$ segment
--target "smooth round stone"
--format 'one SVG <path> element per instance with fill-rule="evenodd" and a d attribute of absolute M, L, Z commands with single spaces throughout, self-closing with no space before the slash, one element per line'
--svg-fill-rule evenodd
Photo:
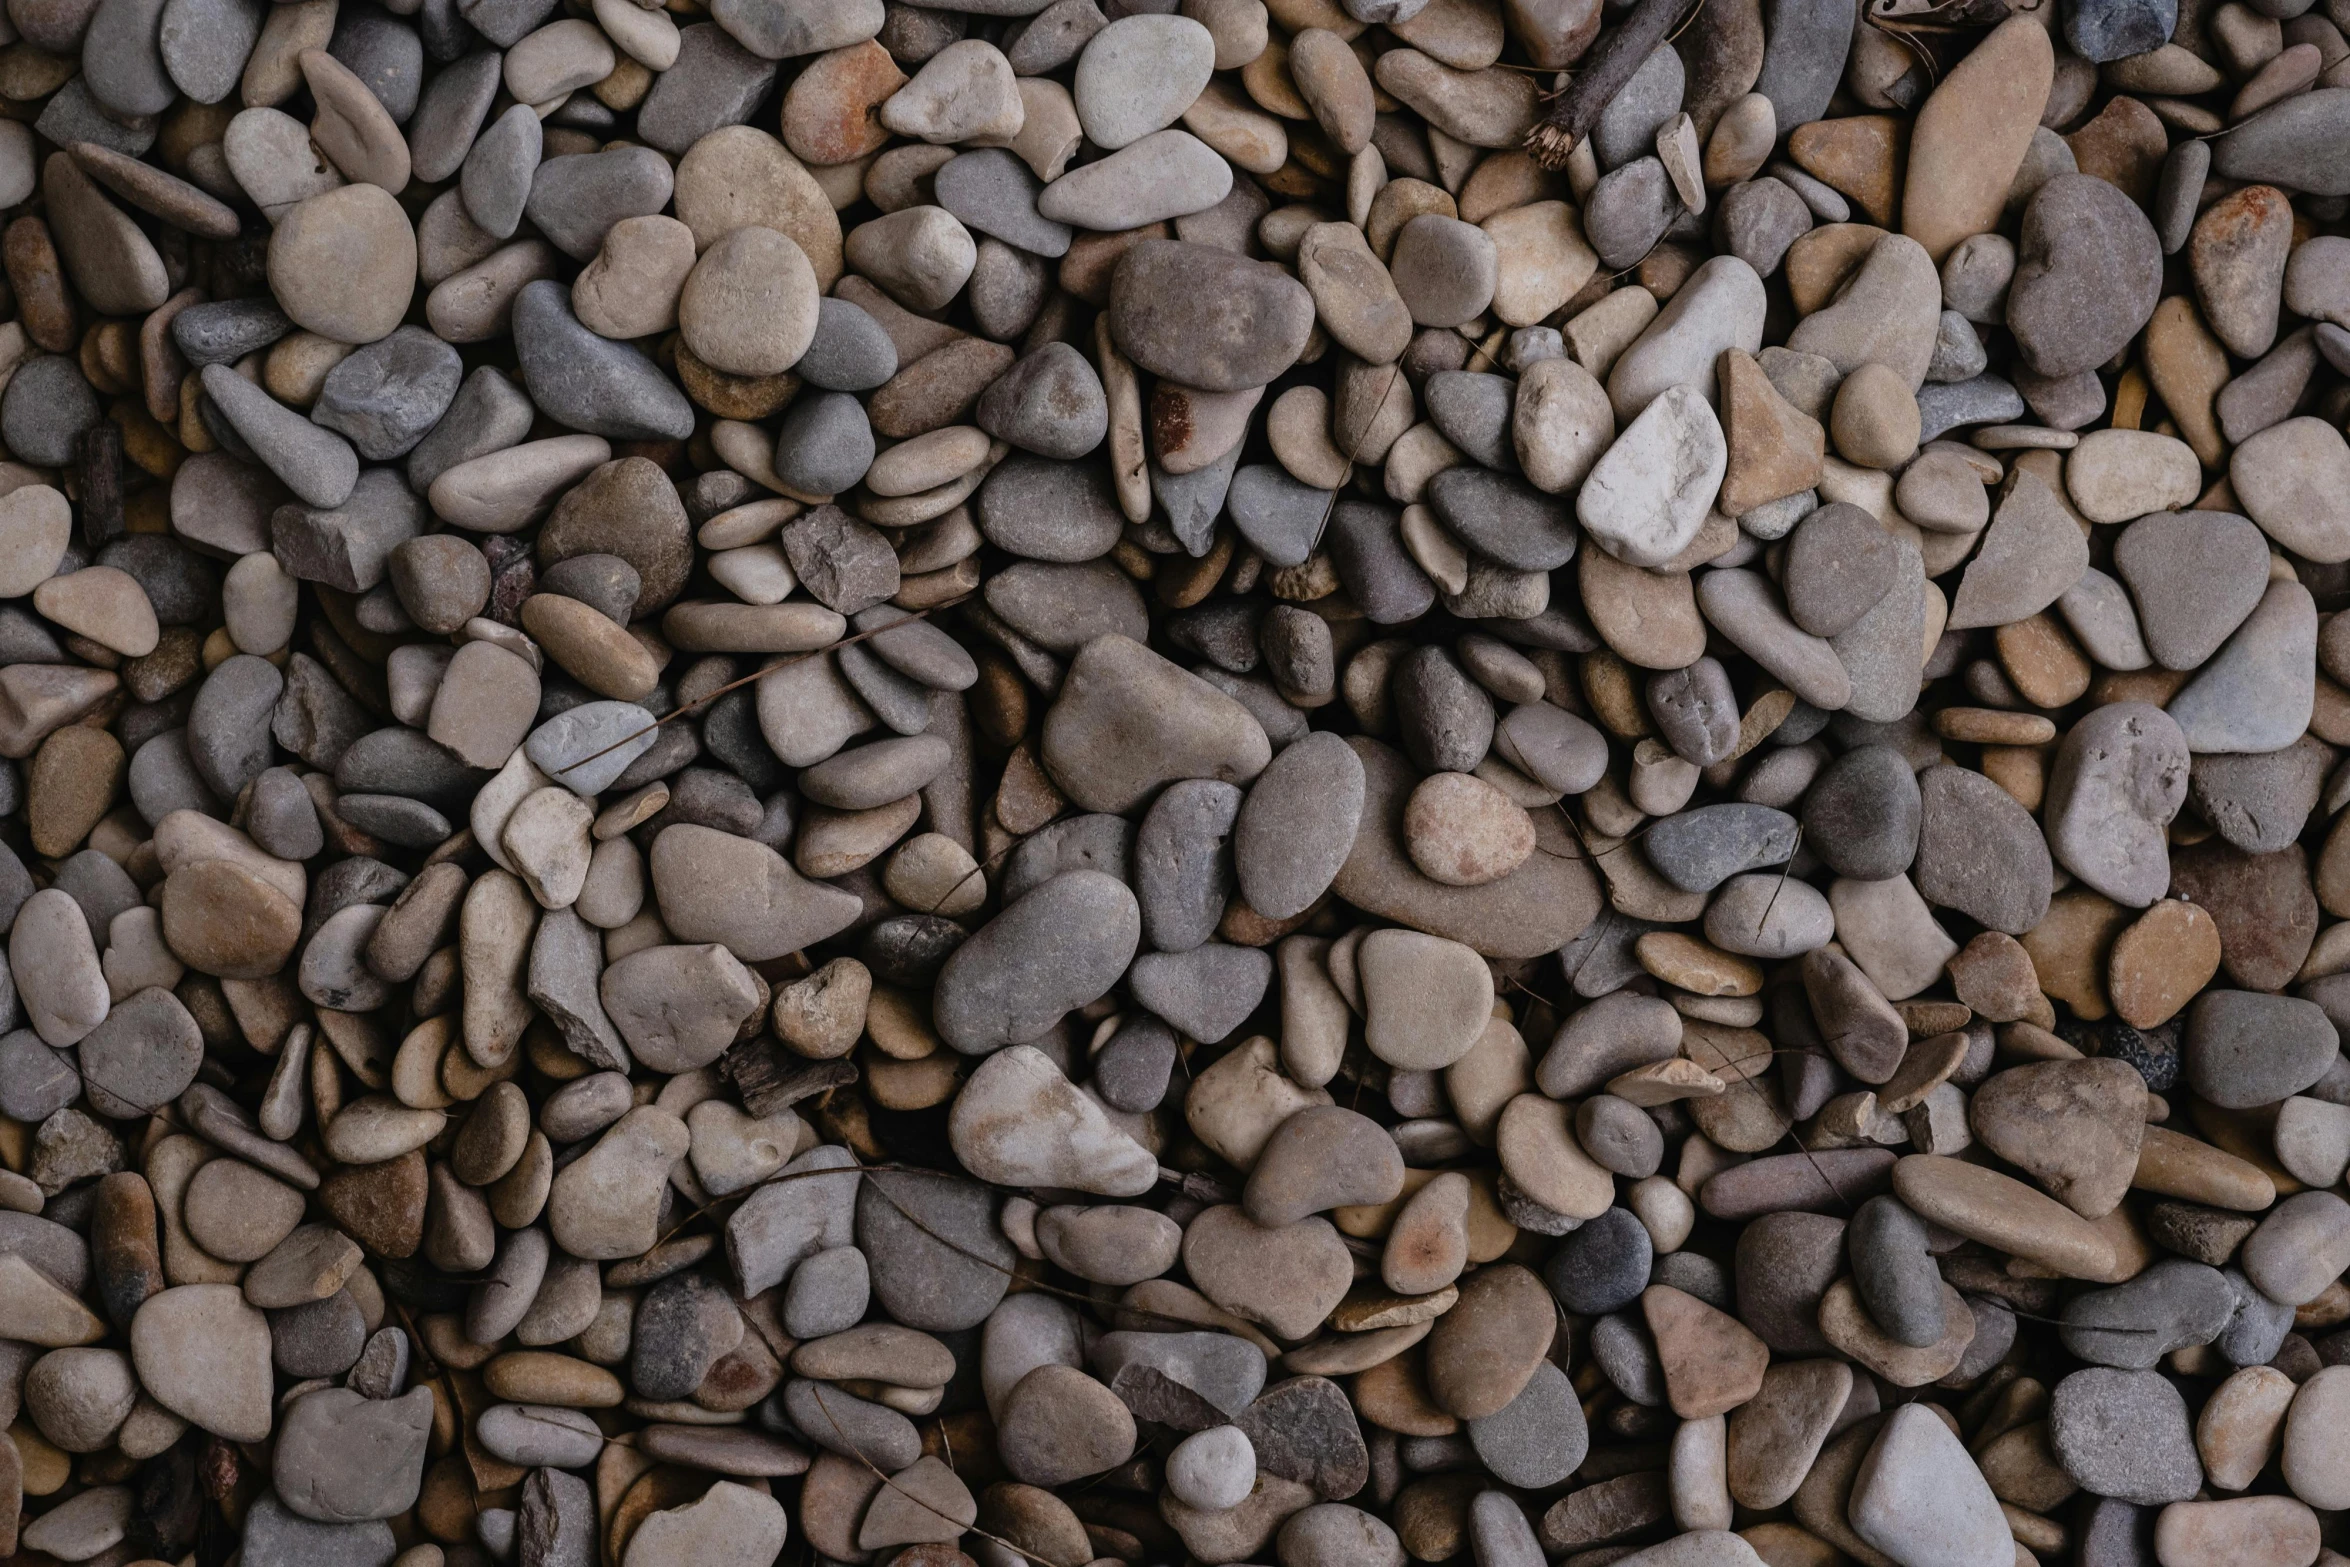
<path fill-rule="evenodd" d="M 1727 446 L 1719 421 L 1703 398 L 1684 385 L 1668 388 L 1638 414 L 1592 469 L 1577 497 L 1576 516 L 1596 543 L 1627 564 L 1654 569 L 1672 559 L 1698 534 L 1727 466 Z M 1723 578 L 1717 571 L 1706 578 L 1708 585 Z"/>
<path fill-rule="evenodd" d="M 2201 488 L 2201 471 L 2192 449 L 2182 441 L 2144 431 L 2106 430 L 2088 433 L 2065 464 L 2066 487 L 2077 508 L 2094 523 L 2115 523 L 2191 505 Z"/>
<path fill-rule="evenodd" d="M 576 430 L 620 440 L 682 439 L 692 426 L 692 407 L 682 392 L 648 359 L 628 345 L 609 341 L 587 330 L 572 313 L 564 287 L 543 278 L 525 285 L 513 305 L 513 334 L 525 384 L 541 411 Z"/>
<path fill-rule="evenodd" d="M 1038 216 L 1037 202 L 1044 185 L 1013 152 L 998 148 L 983 148 L 957 155 L 940 167 L 932 181 L 939 205 L 968 228 L 1002 241 L 1028 256 L 1049 258 L 1065 255 L 1073 238 L 1068 226 Z M 974 310 L 978 309 L 978 292 L 974 287 Z"/>
<path fill-rule="evenodd" d="M 572 284 L 572 307 L 582 324 L 602 336 L 625 339 L 650 335 L 676 325 L 678 301 L 696 260 L 692 231 L 675 219 L 657 214 L 622 218 L 607 230 L 595 257 Z"/>
<path fill-rule="evenodd" d="M 129 1329 L 132 1355 L 142 1386 L 161 1404 L 204 1430 L 234 1441 L 263 1441 L 271 1432 L 271 1343 L 267 1318 L 248 1304 L 233 1285 L 193 1284 L 162 1290 L 139 1307 Z"/>
<path fill-rule="evenodd" d="M 595 254 L 611 228 L 625 219 L 659 213 L 679 187 L 668 162 L 644 147 L 615 147 L 602 152 L 568 154 L 546 159 L 533 172 L 524 214 L 554 247 L 583 262 Z"/>
<path fill-rule="evenodd" d="M 1920 773 L 1921 827 L 1915 869 L 1919 889 L 1929 901 L 1960 910 L 1991 928 L 2017 935 L 2036 927 L 2046 910 L 2052 887 L 2052 866 L 2038 825 L 2011 796 L 1980 774 L 1944 764 Z"/>
<path fill-rule="evenodd" d="M 2073 725 L 2060 749 L 2049 785 L 2046 812 L 2048 843 L 2057 860 L 2088 885 L 2123 903 L 2142 907 L 2162 896 L 2170 881 L 2165 829 L 2185 801 L 2189 758 L 2185 736 L 2167 714 L 2145 703 L 2118 703 L 2097 709 Z"/>
<path fill-rule="evenodd" d="M 1928 1235 L 1925 1223 L 1893 1197 L 1880 1195 L 1861 1205 L 1847 1229 L 1847 1243 L 1853 1262 L 1855 1284 L 1865 1307 L 1878 1326 L 1897 1343 L 1927 1349 L 1941 1341 L 1946 1327 L 1942 1280 L 1927 1249 Z"/>
<path fill-rule="evenodd" d="M 2183 1399 L 2171 1383 L 2155 1372 L 2091 1367 L 2066 1376 L 2053 1390 L 2048 1417 L 2048 1439 L 2058 1463 L 2073 1480 L 2092 1493 L 2146 1506 L 2183 1501 L 2194 1495 L 2202 1479 Z"/>
<path fill-rule="evenodd" d="M 1089 1281 L 1123 1287 L 1160 1275 L 1174 1264 L 1181 1238 L 1180 1227 L 1150 1209 L 1108 1205 L 1092 1208 L 1050 1208 L 1037 1215 L 1037 1241 L 1050 1261 Z"/>
<path fill-rule="evenodd" d="M 870 315 L 850 301 L 829 297 L 819 301 L 816 324 L 809 346 L 794 369 L 809 384 L 830 390 L 863 391 L 878 387 L 896 373 L 899 358 L 890 337 Z"/>
<path fill-rule="evenodd" d="M 1207 391 L 1230 391 L 1265 385 L 1298 359 L 1314 322 L 1313 300 L 1302 285 L 1277 269 L 1207 246 L 1148 239 L 1127 252 L 1113 276 L 1109 309 L 1112 328 L 1119 349 L 1149 373 Z"/>
<path fill-rule="evenodd" d="M 2339 1052 L 2339 1036 L 2323 1011 L 2310 1001 L 2239 990 L 2212 990 L 2199 997 L 2188 1011 L 2184 1041 L 2187 1080 L 2200 1097 L 2231 1109 L 2272 1105 L 2303 1091 L 2325 1074 Z"/>
<path fill-rule="evenodd" d="M 2350 447 L 2331 426 L 2311 417 L 2296 417 L 2270 426 L 2245 440 L 2231 459 L 2230 474 L 2246 512 L 2278 543 L 2310 559 L 2328 563 L 2350 558 L 2350 511 L 2341 503 L 2336 485 L 2350 469 Z"/>
<path fill-rule="evenodd" d="M 1431 212 L 1414 218 L 1397 234 L 1390 266 L 1396 288 L 1415 321 L 1422 326 L 1453 327 L 1474 318 L 1492 302 L 1498 271 L 1498 255 L 1492 238 L 1476 226 Z"/>
<path fill-rule="evenodd" d="M 1655 1251 L 1647 1228 L 1627 1208 L 1613 1207 L 1569 1234 L 1544 1270 L 1545 1281 L 1567 1310 L 1596 1317 L 1621 1310 L 1636 1300 L 1649 1281 Z"/>
<path fill-rule="evenodd" d="M 1897 750 L 1882 745 L 1856 747 L 1823 767 L 1804 799 L 1803 819 L 1807 844 L 1839 874 L 1861 880 L 1881 880 L 1904 872 L 1915 857 L 1922 817 L 1922 802 L 1915 774 Z"/>
<path fill-rule="evenodd" d="M 910 82 L 881 106 L 880 121 L 887 130 L 941 145 L 976 139 L 999 141 L 1017 134 L 1025 115 L 1009 62 L 994 45 L 973 38 L 950 44 L 926 61 Z"/>
<path fill-rule="evenodd" d="M 500 1404 L 485 1410 L 477 1423 L 476 1434 L 486 1449 L 502 1461 L 527 1466 L 582 1468 L 592 1462 L 603 1447 L 603 1434 L 585 1411 L 541 1405 Z"/>
<path fill-rule="evenodd" d="M 2145 214 L 2113 185 L 2087 174 L 2060 174 L 2042 185 L 2025 208 L 2014 281 L 2010 285 L 2006 319 L 2031 370 L 2054 379 L 2101 365 L 2151 317 L 2160 289 L 2163 252 Z"/>
<path fill-rule="evenodd" d="M 1899 556 L 1892 540 L 1872 516 L 1848 503 L 1830 503 L 1809 514 L 1788 537 L 1786 589 L 1790 615 L 1804 631 L 1831 638 L 1850 628 L 1891 591 L 1899 569 Z"/>
<path fill-rule="evenodd" d="M 1261 725 L 1235 700 L 1125 637 L 1107 633 L 1088 642 L 1072 662 L 1060 696 L 1044 723 L 1042 758 L 1055 781 L 1074 802 L 1090 810 L 1122 811 L 1133 807 L 1163 783 L 1179 778 L 1213 778 L 1234 782 L 1250 780 L 1264 769 L 1271 748 Z"/>
<path fill-rule="evenodd" d="M 1835 915 L 1826 896 L 1806 882 L 1766 872 L 1734 876 L 1717 890 L 1705 913 L 1704 928 L 1708 940 L 1725 951 L 1765 959 L 1783 959 L 1824 947 L 1835 935 Z"/>
<path fill-rule="evenodd" d="M 202 1037 L 185 1006 L 167 991 L 151 987 L 124 999 L 109 1011 L 104 1021 L 81 1040 L 78 1051 L 85 1088 L 94 1106 L 109 1113 L 144 1114 L 174 1100 L 192 1082 L 202 1057 Z"/>
<path fill-rule="evenodd" d="M 1090 363 L 1070 345 L 1054 341 L 1017 361 L 982 394 L 975 416 L 979 427 L 989 434 L 1044 457 L 1065 460 L 1079 459 L 1099 446 L 1108 432 L 1109 412 L 1105 390 Z"/>
<path fill-rule="evenodd" d="M 116 1350 L 91 1347 L 70 1347 L 55 1350 L 35 1360 L 23 1379 L 22 1392 L 25 1409 L 43 1437 L 68 1453 L 96 1452 L 110 1444 L 134 1405 L 139 1389 L 128 1360 Z"/>
<path fill-rule="evenodd" d="M 970 278 L 977 259 L 976 241 L 954 214 L 936 205 L 918 205 L 885 215 L 855 228 L 847 236 L 846 251 L 850 264 L 882 286 L 896 299 L 915 310 L 936 310 L 950 302 Z"/>
<path fill-rule="evenodd" d="M 1105 993 L 1127 967 L 1140 940 L 1140 911 L 1125 884 L 1098 871 L 1076 870 L 1053 878 L 997 915 L 957 949 L 940 973 L 932 1007 L 939 1033 L 953 1048 L 976 1054 L 1003 1043 L 1034 1038 L 1062 1014 Z"/>
<path fill-rule="evenodd" d="M 1134 1418 L 1125 1405 L 1102 1384 L 1074 1367 L 1044 1364 L 1029 1372 L 1007 1395 L 998 1421 L 999 1447 L 1007 1468 L 1024 1483 L 1045 1486 L 1062 1485 L 1116 1466 L 1132 1454 L 1135 1442 Z"/>
<path fill-rule="evenodd" d="M 864 478 L 874 459 L 875 442 L 864 406 L 847 393 L 822 393 L 799 401 L 787 414 L 778 429 L 774 462 L 775 474 L 797 491 L 827 496 L 849 490 Z"/>
<path fill-rule="evenodd" d="M 1186 16 L 1126 16 L 1095 33 L 1079 56 L 1071 93 L 1087 138 L 1101 148 L 1116 150 L 1176 121 L 1206 86 L 1216 64 L 1216 43 L 1208 28 Z"/>
<path fill-rule="evenodd" d="M 9 967 L 28 1022 L 48 1045 L 60 1049 L 81 1042 L 108 1014 L 108 990 L 85 915 L 68 892 L 52 887 L 34 893 L 22 903 L 9 937 Z"/>
<path fill-rule="evenodd" d="M 80 437 L 98 423 L 103 414 L 92 390 L 74 360 L 61 354 L 34 358 L 14 372 L 0 398 L 0 438 L 18 458 L 47 467 L 69 467 L 77 460 Z"/>
<path fill-rule="evenodd" d="M 1415 931 L 1385 929 L 1372 932 L 1356 949 L 1357 968 L 1366 1019 L 1366 1044 L 1382 1060 L 1407 1069 L 1434 1070 L 1451 1065 L 1473 1048 L 1491 1011 L 1492 979 L 1482 958 L 1463 944 Z"/>
<path fill-rule="evenodd" d="M 2293 1493 L 2312 1507 L 2333 1512 L 2350 1503 L 2350 1465 L 2332 1435 L 2350 1413 L 2350 1370 L 2330 1365 L 2305 1381 L 2286 1415 L 2281 1452 L 2282 1474 Z"/>
<path fill-rule="evenodd" d="M 1404 840 L 1415 865 L 1434 880 L 1455 886 L 1480 886 L 1508 874 L 1536 850 L 1533 824 L 1526 812 L 1490 784 L 1464 773 L 1436 773 L 1416 786 L 1405 809 Z"/>
<path fill-rule="evenodd" d="M 2330 1192 L 2304 1192 L 2285 1198 L 2262 1221 L 2243 1247 L 2239 1260 L 2249 1281 L 2272 1300 L 2294 1307 L 2311 1301 L 2350 1261 L 2350 1204 Z"/>
<path fill-rule="evenodd" d="M 1542 1364 L 1554 1332 L 1556 1306 L 1536 1275 L 1514 1264 L 1500 1264 L 1480 1270 L 1463 1281 L 1456 1306 L 1439 1319 L 1427 1341 L 1428 1392 L 1438 1407 L 1461 1419 L 1474 1422 L 1502 1414 L 1526 1388 Z"/>
<path fill-rule="evenodd" d="M 1027 559 L 1063 562 L 1093 560 L 1108 552 L 1118 536 L 1119 514 L 1107 475 L 1094 464 L 1070 464 L 1021 452 L 994 466 L 978 490 L 975 507 L 981 531 L 992 544 Z"/>
<path fill-rule="evenodd" d="M 2216 1268 L 2181 1258 L 2166 1258 L 2125 1284 L 2079 1296 L 2066 1304 L 2062 1336 L 2068 1350 L 2091 1363 L 2142 1369 L 2152 1367 L 2161 1356 L 2186 1345 L 2211 1343 L 2228 1325 L 2237 1312 L 2236 1294 Z"/>
<path fill-rule="evenodd" d="M 2014 1549 L 1999 1501 L 1960 1439 L 1926 1407 L 1911 1405 L 1896 1409 L 1887 1419 L 1854 1476 L 1847 1510 L 1854 1530 L 1867 1544 L 1900 1560 L 1923 1551 L 1950 1551 L 1954 1560 L 1989 1562 L 1995 1551 Z"/>
<path fill-rule="evenodd" d="M 1643 849 L 1660 874 L 1684 891 L 1708 892 L 1730 876 L 1784 862 L 1794 850 L 1797 826 L 1792 816 L 1762 805 L 1722 804 L 1683 811 L 1657 821 L 1643 839 Z"/>
<path fill-rule="evenodd" d="M 1256 1452 L 1246 1433 L 1236 1426 L 1223 1425 L 1196 1432 L 1182 1440 L 1167 1457 L 1165 1474 L 1169 1491 L 1185 1505 L 1204 1510 L 1221 1510 L 1239 1505 L 1250 1494 L 1257 1476 Z"/>
<path fill-rule="evenodd" d="M 2131 590 L 2147 649 L 2165 669 L 2189 669 L 2204 664 L 2259 603 L 2267 584 L 2267 546 L 2257 526 L 2228 513 L 2159 513 L 2130 524 L 2115 545 L 2116 570 Z"/>
<path fill-rule="evenodd" d="M 1240 810 L 1232 844 L 1239 887 L 1250 907 L 1269 919 L 1286 919 L 1303 911 L 1326 891 L 1351 850 L 1364 796 L 1364 770 L 1353 750 L 1335 736 L 1311 736 L 1277 755 L 1251 788 Z"/>
<path fill-rule="evenodd" d="M 278 223 L 269 246 L 269 282 L 274 296 L 296 324 L 336 342 L 367 344 L 390 335 L 405 314 L 415 284 L 417 257 L 415 235 L 404 212 L 390 194 L 374 185 L 351 185 L 312 196 L 295 204 Z"/>

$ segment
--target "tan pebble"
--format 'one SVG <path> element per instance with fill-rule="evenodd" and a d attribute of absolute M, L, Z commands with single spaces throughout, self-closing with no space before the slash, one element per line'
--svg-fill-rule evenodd
<path fill-rule="evenodd" d="M 2017 1257 L 2040 1263 L 2067 1277 L 2102 1277 L 2116 1261 L 2112 1243 L 2066 1206 L 1999 1172 L 1937 1155 L 1909 1155 L 1895 1164 L 1895 1192 L 1923 1218 Z"/>
<path fill-rule="evenodd" d="M 1916 452 L 1921 425 L 1916 400 L 1902 374 L 1886 365 L 1874 362 L 1860 366 L 1843 380 L 1836 394 L 1829 426 L 1838 451 L 1846 460 L 1868 468 L 1887 470 L 1901 466 Z"/>
<path fill-rule="evenodd" d="M 2257 1166 L 2198 1139 L 2151 1124 L 2143 1131 L 2133 1184 L 2136 1188 L 2193 1202 L 2245 1212 L 2260 1212 L 2275 1204 L 2277 1193 L 2276 1183 Z"/>
<path fill-rule="evenodd" d="M 1935 1382 L 1958 1366 L 1975 1333 L 1975 1319 L 1958 1292 L 1946 1283 L 1942 1285 L 1945 1332 L 1935 1345 L 1920 1348 L 1904 1345 L 1884 1333 L 1870 1317 L 1849 1277 L 1837 1280 L 1823 1297 L 1819 1311 L 1819 1328 L 1832 1345 L 1896 1386 L 1913 1387 Z"/>
<path fill-rule="evenodd" d="M 1770 1358 L 1767 1346 L 1738 1319 L 1668 1285 L 1650 1285 L 1641 1295 L 1641 1306 L 1663 1368 L 1669 1404 L 1683 1420 L 1695 1420 L 1726 1412 L 1752 1399 L 1762 1386 Z"/>
<path fill-rule="evenodd" d="M 1934 730 L 1944 738 L 1967 743 L 2002 746 L 2036 746 L 2054 741 L 2057 733 L 2054 723 L 2042 715 L 1979 707 L 1953 707 L 1942 710 L 1934 715 Z"/>
<path fill-rule="evenodd" d="M 1759 965 L 1676 931 L 1653 931 L 1641 936 L 1635 945 L 1635 954 L 1648 973 L 1671 985 L 1704 996 L 1744 996 L 1758 994 L 1765 978 Z"/>
<path fill-rule="evenodd" d="M 2237 1370 L 2210 1395 L 2197 1419 L 2195 1439 L 2210 1484 L 2219 1490 L 2241 1491 L 2251 1486 L 2274 1453 L 2287 1411 L 2298 1389 L 2291 1379 L 2271 1366 L 2253 1366 Z"/>
<path fill-rule="evenodd" d="M 1789 156 L 1802 168 L 1848 197 L 1876 224 L 1889 224 L 1893 219 L 1897 193 L 1900 146 L 1909 126 L 1904 119 L 1892 116 L 1865 115 L 1812 121 L 1796 129 L 1789 140 Z"/>
<path fill-rule="evenodd" d="M 2126 1022 L 2141 1029 L 2156 1027 L 2174 1017 L 2216 975 L 2222 956 L 2219 928 L 2209 913 L 2195 904 L 2168 898 L 2153 905 L 2115 939 L 2108 965 L 2108 988 L 2116 1013 Z"/>
<path fill-rule="evenodd" d="M 1451 886 L 1474 887 L 1494 881 L 1514 870 L 1535 850 L 1534 826 L 1527 813 L 1490 784 L 1464 773 L 1438 773 L 1423 779 L 1412 793 L 1405 810 L 1404 835 L 1413 863 L 1431 878 Z"/>
<path fill-rule="evenodd" d="M 2321 1547 L 2320 1520 L 2308 1505 L 2290 1496 L 2257 1496 L 2215 1501 L 2173 1503 L 2157 1516 L 2154 1538 L 2155 1554 L 2163 1567 L 2306 1567 L 2315 1560 Z"/>

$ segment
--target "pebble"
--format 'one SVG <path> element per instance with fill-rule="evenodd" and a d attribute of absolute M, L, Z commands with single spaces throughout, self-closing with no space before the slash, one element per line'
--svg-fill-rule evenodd
<path fill-rule="evenodd" d="M 2047 1428 L 2051 1448 L 2067 1475 L 2095 1494 L 2146 1506 L 2185 1501 L 2194 1494 L 2202 1478 L 2182 1398 L 2158 1373 L 2094 1367 L 2070 1373 L 2052 1389 Z"/>
<path fill-rule="evenodd" d="M 2025 208 L 2014 280 L 2010 287 L 2007 320 L 2029 367 L 2040 376 L 2061 377 L 2098 365 L 2150 317 L 2160 289 L 2161 250 L 2146 216 L 2113 186 L 2088 174 L 2061 174 L 2043 183 Z M 2083 291 L 2075 280 L 2091 274 L 2107 279 L 2107 287 Z"/>
<path fill-rule="evenodd" d="M 2162 896 L 2170 881 L 2164 830 L 2186 800 L 2189 759 L 2186 736 L 2168 715 L 2146 703 L 2118 703 L 2099 709 L 2072 727 L 2060 748 L 2047 794 L 2048 844 L 2055 858 L 2083 882 L 2121 903 L 2142 908 Z"/>

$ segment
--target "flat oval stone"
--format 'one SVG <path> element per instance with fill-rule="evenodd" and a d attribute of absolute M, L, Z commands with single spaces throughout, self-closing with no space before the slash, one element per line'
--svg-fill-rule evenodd
<path fill-rule="evenodd" d="M 1283 750 L 1254 782 L 1241 808 L 1232 842 L 1239 887 L 1250 907 L 1269 919 L 1287 919 L 1306 910 L 1324 893 L 1351 851 L 1364 797 L 1364 772 L 1358 757 L 1335 736 L 1311 736 Z"/>
<path fill-rule="evenodd" d="M 2328 1070 L 2339 1051 L 2339 1037 L 2321 1009 L 2309 1001 L 2248 991 L 2215 990 L 2206 992 L 2189 1008 L 2184 1036 L 2186 1077 L 2200 1097 L 2227 1108 L 2247 1108 L 2275 1104 L 2307 1088 Z"/>
<path fill-rule="evenodd" d="M 954 951 L 939 976 L 933 1010 L 942 1039 L 965 1054 L 983 1054 L 1001 1045 L 1037 1038 L 1064 1013 L 1103 995 L 1125 970 L 1141 939 L 1141 916 L 1132 892 L 1121 882 L 1098 871 L 1080 870 L 1057 876 L 1004 910 Z"/>
<path fill-rule="evenodd" d="M 1315 318 L 1312 299 L 1303 286 L 1278 270 L 1205 246 L 1148 239 L 1125 253 L 1112 280 L 1109 314 L 1119 348 L 1143 369 L 1188 386 L 1219 392 L 1264 385 L 1297 359 Z"/>
<path fill-rule="evenodd" d="M 1270 759 L 1270 744 L 1254 718 L 1231 698 L 1124 636 L 1104 635 L 1086 644 L 1072 662 L 1061 692 L 1044 719 L 1042 760 L 1069 798 L 1089 810 L 1128 810 L 1162 784 L 1185 776 L 1243 783 L 1257 776 Z"/>

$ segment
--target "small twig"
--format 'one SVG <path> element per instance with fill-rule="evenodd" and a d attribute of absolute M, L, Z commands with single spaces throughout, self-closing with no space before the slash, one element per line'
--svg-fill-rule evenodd
<path fill-rule="evenodd" d="M 1805 824 L 1799 821 L 1795 838 L 1787 861 L 1783 862 L 1780 875 L 1774 886 L 1773 892 L 1755 926 L 1755 933 L 1759 936 L 1766 928 L 1768 919 L 1775 908 L 1775 903 L 1791 872 L 1793 859 L 1800 851 Z"/>
<path fill-rule="evenodd" d="M 1639 0 L 1629 17 L 1596 45 L 1579 72 L 1525 139 L 1524 147 L 1537 164 L 1554 172 L 1562 169 L 1612 101 L 1653 53 L 1674 31 L 1692 0 Z"/>

